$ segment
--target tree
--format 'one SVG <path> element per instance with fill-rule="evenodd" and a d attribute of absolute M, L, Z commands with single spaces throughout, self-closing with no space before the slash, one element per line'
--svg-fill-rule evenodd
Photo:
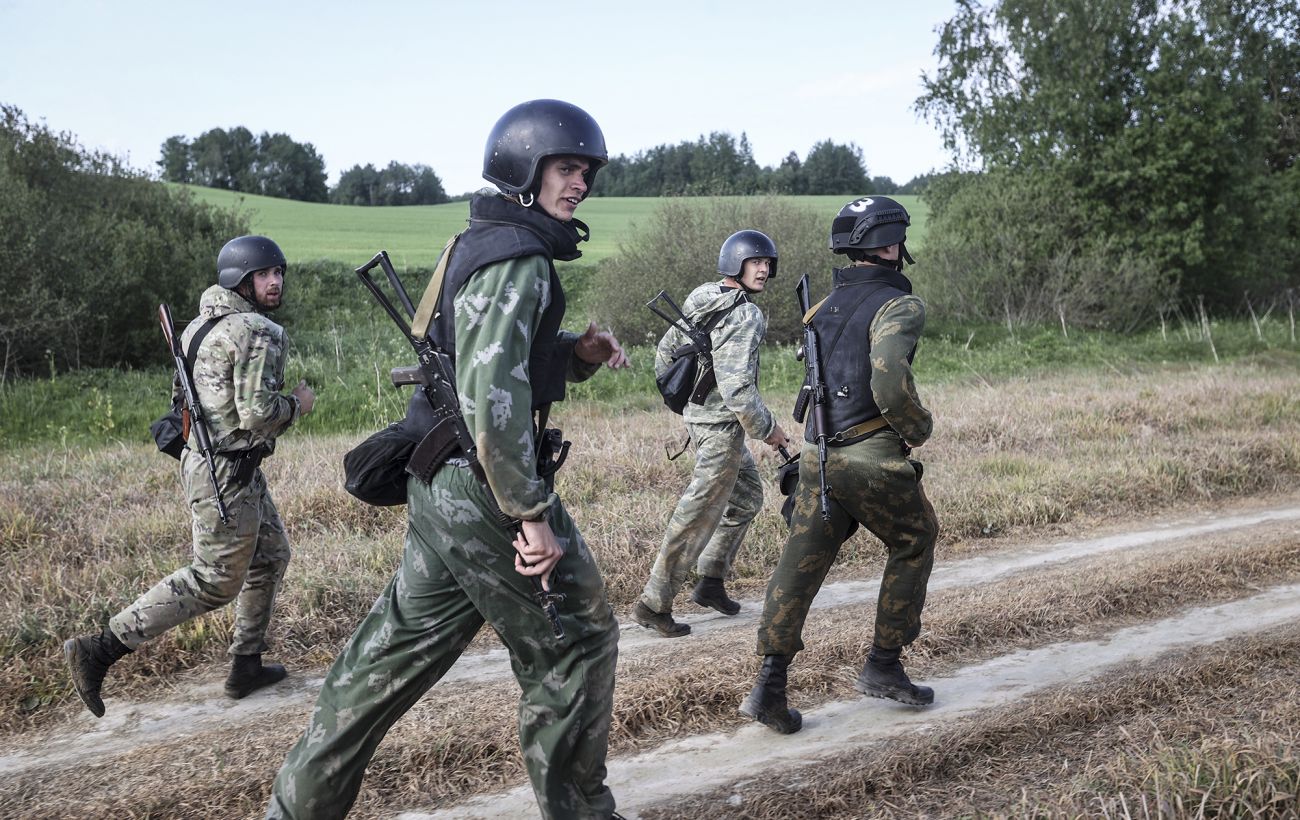
<path fill-rule="evenodd" d="M 1245 287 L 1279 287 L 1279 272 L 1297 270 L 1293 255 L 1270 265 L 1282 237 L 1293 234 L 1295 209 L 1279 198 L 1287 186 L 1269 178 L 1292 168 L 1296 151 L 1297 67 L 1300 63 L 1300 10 L 1280 0 L 1202 0 L 1174 5 L 1150 0 L 1002 0 L 985 9 L 972 0 L 958 0 L 958 13 L 940 29 L 938 73 L 927 78 L 918 106 L 941 127 L 946 142 L 962 166 L 1050 173 L 1075 195 L 1092 239 L 1106 239 L 1175 273 L 1174 288 L 1179 294 L 1203 294 L 1222 304 L 1234 303 Z"/>
<path fill-rule="evenodd" d="M 837 194 L 852 195 L 865 193 L 869 186 L 867 172 L 864 166 L 861 149 L 854 144 L 838 145 L 828 139 L 815 144 L 809 152 L 802 166 L 801 173 L 805 194 Z"/>
<path fill-rule="evenodd" d="M 192 179 L 192 164 L 190 143 L 183 136 L 174 136 L 167 139 L 164 143 L 161 150 L 161 156 L 158 163 L 162 180 L 179 183 L 190 183 Z"/>
<path fill-rule="evenodd" d="M 327 202 L 328 194 L 324 162 L 311 143 L 299 144 L 286 134 L 280 133 L 273 134 L 263 133 L 258 139 L 257 152 L 253 175 L 257 182 L 257 192 L 269 196 L 312 202 Z"/>

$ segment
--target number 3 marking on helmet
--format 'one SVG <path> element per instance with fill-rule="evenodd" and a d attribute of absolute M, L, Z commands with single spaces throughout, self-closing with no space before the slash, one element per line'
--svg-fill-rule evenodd
<path fill-rule="evenodd" d="M 873 204 L 874 199 L 867 197 L 854 202 L 849 206 L 849 210 L 859 213 L 865 211 L 867 207 Z"/>

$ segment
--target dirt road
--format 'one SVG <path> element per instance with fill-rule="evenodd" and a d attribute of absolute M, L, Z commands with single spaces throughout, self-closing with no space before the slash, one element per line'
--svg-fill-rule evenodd
<path fill-rule="evenodd" d="M 625 816 L 671 816 L 683 801 L 717 799 L 716 809 L 743 813 L 745 784 L 784 778 L 798 782 L 825 762 L 938 730 L 1052 691 L 1077 687 L 1127 665 L 1300 625 L 1300 501 L 1284 498 L 1267 506 L 1254 503 L 1155 522 L 1130 522 L 1071 540 L 1012 544 L 966 559 L 943 561 L 934 568 L 928 613 L 981 611 L 978 596 L 996 588 L 1010 594 L 1063 584 L 1087 588 L 1101 566 L 1132 566 L 1128 574 L 1157 588 L 1172 561 L 1201 560 L 1226 580 L 1202 579 L 1210 599 L 1143 611 L 1140 607 L 1046 628 L 1015 639 L 993 639 L 917 666 L 936 693 L 936 703 L 924 711 L 852 696 L 842 680 L 801 688 L 798 676 L 792 682 L 792 701 L 806 714 L 803 732 L 784 738 L 734 716 L 734 703 L 717 705 L 714 719 L 668 731 L 631 729 L 611 753 L 609 782 Z M 124 767 L 132 767 L 139 788 L 194 786 L 219 816 L 255 816 L 275 767 L 306 718 L 324 670 L 313 670 L 242 702 L 225 700 L 216 674 L 177 681 L 165 697 L 133 704 L 108 696 L 106 717 L 98 721 L 82 710 L 58 726 L 0 740 L 0 816 L 70 816 L 75 805 L 98 817 L 133 806 L 142 814 L 165 815 L 156 799 L 133 803 L 130 795 L 93 793 Z M 436 787 L 410 786 L 410 754 L 378 759 L 375 778 L 389 785 L 363 796 L 353 816 L 518 818 L 535 815 L 533 799 L 520 770 L 501 762 L 482 780 L 433 778 Z M 652 691 L 663 671 L 707 666 L 713 656 L 737 657 L 735 664 L 746 664 L 762 601 L 746 600 L 740 615 L 685 614 L 694 631 L 690 638 L 667 642 L 636 626 L 625 626 L 620 645 L 620 687 Z M 449 714 L 445 704 L 462 704 L 470 691 L 509 706 L 513 684 L 503 649 L 468 653 L 408 719 L 426 725 L 436 714 L 442 743 L 481 717 Z M 816 599 L 814 626 L 828 633 L 868 625 L 879 578 L 833 580 Z M 1269 572 L 1247 579 L 1231 561 L 1238 544 L 1272 555 Z M 175 768 L 167 762 L 204 753 L 224 761 L 217 769 Z M 743 675 L 723 682 L 724 701 L 750 684 Z M 386 744 L 419 746 L 420 729 L 405 737 L 397 729 Z M 257 750 L 237 761 L 216 750 L 232 746 Z M 176 805 L 177 816 L 202 816 L 201 804 Z M 819 657 L 810 651 L 799 660 L 810 677 Z M 223 798 L 228 780 L 245 793 Z M 679 816 L 695 816 L 698 806 Z"/>

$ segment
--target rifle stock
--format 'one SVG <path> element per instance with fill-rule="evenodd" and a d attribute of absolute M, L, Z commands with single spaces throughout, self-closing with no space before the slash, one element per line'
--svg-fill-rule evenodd
<path fill-rule="evenodd" d="M 415 335 L 411 324 L 415 308 L 386 251 L 382 250 L 355 271 L 362 282 L 411 344 L 417 356 L 418 365 L 394 368 L 389 372 L 393 384 L 420 384 L 436 415 L 447 422 L 462 456 L 490 499 L 499 524 L 512 535 L 522 536 L 521 521 L 505 515 L 496 503 L 481 464 L 477 458 L 477 450 L 461 411 L 450 357 L 426 338 Z M 565 634 L 555 604 L 565 596 L 547 589 L 538 576 L 529 576 L 534 598 L 546 617 L 557 640 L 562 640 Z M 396 307 L 370 275 L 376 266 L 382 270 L 401 303 L 405 316 Z"/>
<path fill-rule="evenodd" d="M 223 524 L 229 524 L 229 513 L 222 498 L 220 484 L 217 477 L 211 438 L 194 383 L 176 335 L 170 307 L 164 303 L 159 305 L 159 318 L 163 334 L 173 359 L 175 369 L 189 419 L 189 426 L 193 431 L 201 454 L 204 458 L 215 494 L 217 510 Z"/>
<path fill-rule="evenodd" d="M 806 381 L 796 402 L 796 420 L 802 421 L 807 411 L 811 408 L 811 423 L 818 450 L 819 471 L 820 509 L 823 520 L 828 521 L 831 517 L 829 499 L 831 491 L 826 475 L 828 437 L 825 384 L 821 368 L 821 361 L 818 337 L 808 317 L 802 327 L 804 337 L 802 355 L 806 370 Z M 808 275 L 804 274 L 795 287 L 801 314 L 806 317 L 810 309 L 809 284 Z"/>

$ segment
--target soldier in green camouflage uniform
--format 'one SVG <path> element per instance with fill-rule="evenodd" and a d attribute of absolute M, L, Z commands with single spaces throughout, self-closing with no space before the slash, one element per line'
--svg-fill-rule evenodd
<path fill-rule="evenodd" d="M 690 293 L 681 309 L 698 328 L 722 313 L 711 333 L 713 370 L 717 383 L 700 404 L 688 403 L 682 411 L 697 462 L 691 480 L 673 512 L 649 579 L 632 615 L 636 621 L 668 638 L 689 634 L 690 626 L 672 619 L 673 601 L 694 564 L 699 578 L 691 597 L 697 603 L 727 615 L 737 615 L 741 606 L 727 596 L 723 582 L 752 520 L 761 508 L 764 494 L 755 463 L 745 443 L 746 437 L 762 441 L 776 449 L 789 443 L 786 435 L 763 401 L 759 391 L 759 350 L 766 331 L 766 318 L 750 298 L 775 277 L 778 259 L 775 243 L 760 231 L 742 230 L 729 237 L 720 248 L 718 268 L 723 280 L 702 285 Z M 662 373 L 672 362 L 672 352 L 689 341 L 683 331 L 674 326 L 661 338 L 656 351 L 656 373 Z"/>
<path fill-rule="evenodd" d="M 912 684 L 901 666 L 900 651 L 917 638 L 938 531 L 936 516 L 921 486 L 922 464 L 908 456 L 932 434 L 932 418 L 916 393 L 910 364 L 924 325 L 925 310 L 902 271 L 904 259 L 911 261 L 904 244 L 908 215 L 899 203 L 884 197 L 867 197 L 845 205 L 832 225 L 831 249 L 848 255 L 854 264 L 835 271 L 833 293 L 805 317 L 817 332 L 827 397 L 828 447 L 826 482 L 830 489 L 830 520 L 821 517 L 818 456 L 810 409 L 789 536 L 768 587 L 758 635 L 758 651 L 764 658 L 757 682 L 740 711 L 782 733 L 798 731 L 802 722 L 798 711 L 787 708 L 786 681 L 788 664 L 804 646 L 801 635 L 807 613 L 843 542 L 860 523 L 880 539 L 888 551 L 878 599 L 873 646 L 855 686 L 862 693 L 919 706 L 933 702 L 932 689 Z"/>
<path fill-rule="evenodd" d="M 456 361 L 456 388 L 491 493 L 505 514 L 520 521 L 524 538 L 514 538 L 495 518 L 492 500 L 463 457 L 444 462 L 427 483 L 414 476 L 408 482 L 408 531 L 401 565 L 328 673 L 307 728 L 275 778 L 268 818 L 337 818 L 346 815 L 356 798 L 369 760 L 390 726 L 445 674 L 486 621 L 509 651 L 521 692 L 518 719 L 523 756 L 543 818 L 611 818 L 615 800 L 604 782 L 619 631 L 594 557 L 559 499 L 538 472 L 534 412 L 563 397 L 565 382 L 590 378 L 602 364 L 623 367 L 627 361 L 614 337 L 591 326 L 581 336 L 559 330 L 565 299 L 551 259 L 575 260 L 580 236 L 573 214 L 607 155 L 598 125 L 580 108 L 550 99 L 518 105 L 499 120 L 489 140 L 484 176 L 507 193 L 480 192 L 470 203 L 470 225 L 450 252 L 440 310 L 429 333 Z M 566 597 L 556 605 L 565 636 L 557 640 L 533 595 L 529 576 L 541 577 Z M 429 401 L 417 390 L 403 424 L 417 441 L 428 428 Z"/>
<path fill-rule="evenodd" d="M 64 648 L 74 686 L 90 711 L 98 717 L 105 713 L 99 687 L 109 666 L 125 654 L 183 622 L 236 601 L 235 629 L 230 649 L 232 669 L 224 691 L 237 699 L 285 677 L 283 665 L 260 663 L 274 600 L 290 557 L 290 546 L 258 463 L 274 449 L 275 439 L 314 405 L 314 392 L 303 381 L 288 395 L 282 395 L 287 338 L 283 329 L 266 315 L 281 304 L 285 264 L 283 253 L 268 237 L 245 236 L 230 240 L 218 255 L 218 282 L 202 295 L 199 314 L 181 335 L 182 350 L 192 353 L 192 374 L 213 445 L 217 479 L 230 517 L 223 523 L 205 460 L 193 439 L 181 455 L 181 475 L 192 517 L 193 557 L 191 564 L 171 574 L 110 620 L 102 635 L 66 640 Z M 189 350 L 198 333 L 203 333 L 196 351 Z"/>

